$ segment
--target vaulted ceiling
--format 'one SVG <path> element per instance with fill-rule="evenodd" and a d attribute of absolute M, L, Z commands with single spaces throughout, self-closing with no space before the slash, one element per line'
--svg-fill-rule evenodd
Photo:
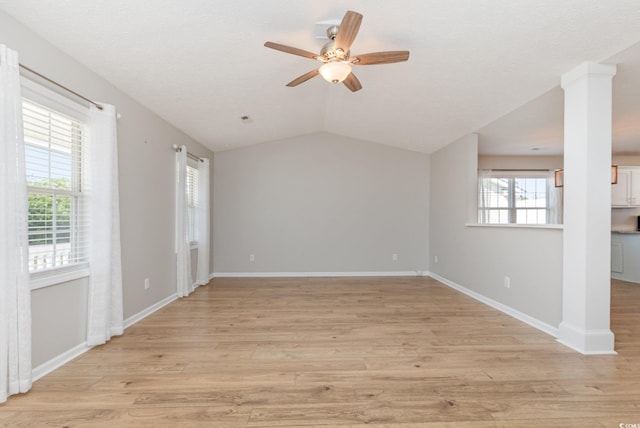
<path fill-rule="evenodd" d="M 468 133 L 479 130 L 557 86 L 561 75 L 584 61 L 602 62 L 640 41 L 640 3 L 636 0 L 400 0 L 396 1 L 372 0 L 122 0 L 98 1 L 76 0 L 0 0 L 0 8 L 204 145 L 216 151 L 322 131 L 429 153 Z M 355 67 L 364 89 L 354 93 L 317 77 L 293 89 L 285 86 L 288 81 L 320 65 L 315 61 L 264 48 L 265 40 L 318 52 L 324 41 L 317 38 L 323 26 L 316 23 L 340 20 L 347 9 L 357 11 L 365 16 L 351 51 L 355 54 L 387 50 L 410 50 L 411 56 L 407 63 Z M 492 135 L 508 144 L 514 129 L 503 135 L 494 129 Z M 511 140 L 527 139 L 516 131 Z"/>

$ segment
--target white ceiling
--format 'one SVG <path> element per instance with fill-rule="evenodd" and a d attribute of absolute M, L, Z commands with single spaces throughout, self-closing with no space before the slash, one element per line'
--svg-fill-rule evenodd
<path fill-rule="evenodd" d="M 639 0 L 395 0 L 215 0 L 56 0 L 0 0 L 0 8 L 203 144 L 215 151 L 323 131 L 429 153 L 468 133 L 476 131 L 557 86 L 561 75 L 584 61 L 601 62 L 639 41 L 640 4 Z M 341 19 L 347 9 L 361 12 L 365 17 L 352 50 L 353 54 L 387 50 L 411 50 L 409 62 L 355 68 L 364 89 L 353 94 L 341 85 L 332 85 L 317 77 L 295 88 L 284 87 L 290 80 L 317 67 L 320 63 L 262 47 L 267 40 L 318 52 L 323 42 L 314 37 L 316 22 Z M 534 146 L 543 146 L 550 135 L 542 131 Z M 243 114 L 251 117 L 250 124 L 240 121 Z"/>
<path fill-rule="evenodd" d="M 558 155 L 563 153 L 563 91 L 560 86 L 556 87 L 517 109 L 478 130 L 480 153 L 486 155 Z M 613 81 L 613 100 L 612 149 L 615 154 L 640 154 L 640 44 L 636 44 L 603 61 L 603 62 L 617 65 L 617 71 Z"/>

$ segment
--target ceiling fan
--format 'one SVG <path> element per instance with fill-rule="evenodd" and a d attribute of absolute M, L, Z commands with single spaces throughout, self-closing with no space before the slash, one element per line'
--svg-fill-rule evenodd
<path fill-rule="evenodd" d="M 389 51 L 350 56 L 350 48 L 358 32 L 363 16 L 359 13 L 347 10 L 339 26 L 332 26 L 327 29 L 327 35 L 330 40 L 322 48 L 319 55 L 300 49 L 272 42 L 266 42 L 264 46 L 273 49 L 299 56 L 324 62 L 322 66 L 298 77 L 286 85 L 290 87 L 294 87 L 320 74 L 328 81 L 332 83 L 342 83 L 353 92 L 362 89 L 362 85 L 352 71 L 352 66 L 384 64 L 407 61 L 409 57 L 409 51 Z"/>

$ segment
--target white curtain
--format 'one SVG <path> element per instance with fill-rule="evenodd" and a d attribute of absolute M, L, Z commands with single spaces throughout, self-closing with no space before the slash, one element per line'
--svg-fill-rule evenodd
<path fill-rule="evenodd" d="M 183 145 L 176 152 L 176 181 L 175 204 L 175 217 L 176 215 L 175 230 L 176 272 L 176 292 L 179 297 L 186 297 L 194 290 L 194 286 L 191 273 L 191 268 L 190 243 L 188 231 L 188 209 L 187 186 L 187 148 Z"/>
<path fill-rule="evenodd" d="M 90 284 L 89 291 L 87 344 L 92 345 L 103 344 L 114 335 L 123 334 L 123 307 L 120 232 L 119 211 L 118 166 L 116 114 L 114 106 L 103 104 L 103 111 L 91 105 L 89 116 L 90 135 L 89 160 L 90 177 L 88 185 L 89 199 L 88 207 L 89 223 L 88 239 L 90 267 Z"/>
<path fill-rule="evenodd" d="M 28 204 L 26 186 L 22 116 L 18 53 L 0 44 L 0 238 L 0 403 L 5 402 L 10 395 L 28 391 L 31 387 L 31 301 L 28 266 L 27 209 Z"/>
<path fill-rule="evenodd" d="M 489 211 L 486 207 L 490 206 L 490 195 L 496 190 L 491 187 L 495 187 L 491 178 L 491 170 L 478 170 L 478 223 L 482 224 L 489 223 Z"/>
<path fill-rule="evenodd" d="M 559 187 L 555 187 L 555 171 L 552 169 L 547 177 L 547 187 L 549 194 L 549 224 L 563 224 L 563 188 Z"/>
<path fill-rule="evenodd" d="M 198 246 L 197 274 L 196 285 L 206 285 L 209 281 L 209 258 L 210 238 L 209 240 L 210 230 L 210 214 L 209 189 L 210 164 L 208 159 L 204 159 L 198 165 L 198 203 L 196 215 L 197 219 L 197 234 Z"/>

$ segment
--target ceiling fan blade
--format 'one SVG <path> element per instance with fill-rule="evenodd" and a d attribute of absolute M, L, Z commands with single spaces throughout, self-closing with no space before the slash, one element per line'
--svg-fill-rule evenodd
<path fill-rule="evenodd" d="M 268 41 L 263 45 L 266 47 L 277 50 L 287 53 L 311 59 L 317 59 L 317 55 L 311 52 L 304 50 L 284 45 Z"/>
<path fill-rule="evenodd" d="M 354 74 L 352 71 L 343 82 L 343 83 L 347 88 L 353 92 L 355 92 L 363 88 L 360 82 Z"/>
<path fill-rule="evenodd" d="M 342 21 L 339 26 L 334 45 L 336 49 L 342 49 L 345 53 L 349 50 L 357 34 L 362 21 L 363 16 L 357 12 L 347 11 L 344 16 Z"/>
<path fill-rule="evenodd" d="M 350 59 L 350 62 L 355 65 L 369 65 L 382 64 L 395 63 L 400 62 L 407 61 L 409 57 L 409 51 L 385 51 L 352 56 Z"/>
<path fill-rule="evenodd" d="M 315 69 L 311 71 L 300 76 L 287 84 L 286 86 L 290 87 L 294 87 L 302 83 L 303 83 L 319 74 L 319 69 Z"/>

